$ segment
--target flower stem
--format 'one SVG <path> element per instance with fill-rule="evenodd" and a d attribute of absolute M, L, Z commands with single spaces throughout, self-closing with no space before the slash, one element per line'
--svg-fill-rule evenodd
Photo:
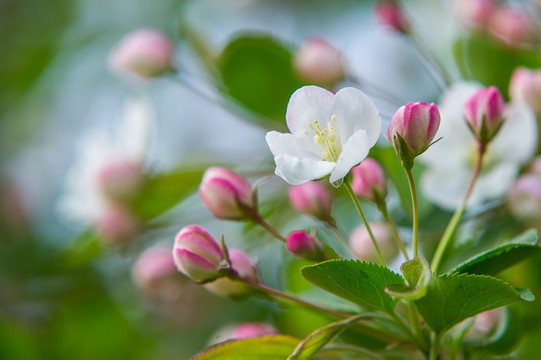
<path fill-rule="evenodd" d="M 279 240 L 285 243 L 287 242 L 287 239 L 276 229 L 264 220 L 259 214 L 255 214 L 252 218 L 254 222 L 262 227 Z"/>
<path fill-rule="evenodd" d="M 439 243 L 432 260 L 431 267 L 432 271 L 436 272 L 439 268 L 444 254 L 450 245 L 456 231 L 459 221 L 464 213 L 471 195 L 475 186 L 475 184 L 478 178 L 482 167 L 483 157 L 486 148 L 480 144 L 478 150 L 478 155 L 472 176 L 464 197 L 460 206 L 455 212 L 448 225 Z"/>
<path fill-rule="evenodd" d="M 357 211 L 363 222 L 369 234 L 376 251 L 379 260 L 382 265 L 387 266 L 372 231 L 359 201 L 350 185 L 350 180 L 344 181 L 344 185 L 355 206 Z"/>
<path fill-rule="evenodd" d="M 413 228 L 412 232 L 413 238 L 413 259 L 418 255 L 418 209 L 417 196 L 415 184 L 411 168 L 405 168 L 406 174 L 407 174 L 408 182 L 410 190 L 412 204 L 413 220 Z"/>
<path fill-rule="evenodd" d="M 438 352 L 441 340 L 442 334 L 444 333 L 440 333 L 438 334 L 434 334 L 432 346 L 430 351 L 429 360 L 437 360 L 438 358 Z"/>
<path fill-rule="evenodd" d="M 395 245 L 402 252 L 407 262 L 409 259 L 407 252 L 407 250 L 398 232 L 396 225 L 393 220 L 390 216 L 387 207 L 386 202 L 384 199 L 377 202 L 377 206 L 380 211 L 381 212 L 391 231 Z"/>

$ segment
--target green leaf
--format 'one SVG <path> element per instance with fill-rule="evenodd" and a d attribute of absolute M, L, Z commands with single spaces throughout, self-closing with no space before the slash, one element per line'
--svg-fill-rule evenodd
<path fill-rule="evenodd" d="M 428 261 L 423 256 L 419 255 L 413 259 L 402 264 L 401 266 L 401 270 L 406 280 L 407 284 L 402 284 L 390 285 L 385 288 L 385 292 L 394 297 L 405 300 L 415 300 L 423 297 L 426 293 L 427 287 L 431 279 L 432 275 Z"/>
<path fill-rule="evenodd" d="M 284 129 L 285 121 L 285 111 L 289 98 L 295 90 L 304 85 L 296 76 L 292 68 L 292 55 L 290 51 L 276 40 L 265 34 L 245 34 L 238 37 L 229 43 L 218 58 L 218 68 L 227 91 L 230 95 L 253 112 L 273 120 L 272 128 L 280 130 Z"/>
<path fill-rule="evenodd" d="M 486 311 L 506 305 L 521 299 L 519 292 L 502 280 L 488 276 L 459 274 L 449 275 L 433 275 L 425 296 L 415 302 L 420 313 L 431 328 L 437 333 L 445 331 L 467 318 Z"/>
<path fill-rule="evenodd" d="M 298 344 L 293 353 L 286 360 L 308 360 L 342 331 L 350 324 L 361 319 L 367 315 L 359 315 L 350 318 L 332 323 L 316 330 L 310 334 L 302 341 Z"/>
<path fill-rule="evenodd" d="M 404 280 L 400 275 L 393 272 L 387 268 L 374 263 L 340 259 L 341 260 L 330 260 L 315 265 L 302 267 L 301 271 L 304 277 L 313 284 L 322 288 L 336 295 L 361 305 L 372 308 L 392 313 L 397 301 L 385 293 L 384 289 L 387 285 L 404 283 Z"/>
<path fill-rule="evenodd" d="M 182 200 L 195 191 L 200 183 L 204 169 L 198 168 L 181 168 L 174 172 L 154 175 L 146 181 L 140 193 L 132 205 L 135 213 L 145 220 L 150 219 L 162 213 L 176 205 Z"/>
<path fill-rule="evenodd" d="M 281 335 L 228 341 L 218 344 L 207 349 L 191 358 L 191 360 L 273 360 L 282 360 L 287 358 L 293 351 L 300 341 L 292 337 Z"/>
<path fill-rule="evenodd" d="M 512 49 L 502 44 L 489 35 L 483 34 L 471 34 L 459 38 L 454 42 L 453 50 L 456 62 L 460 70 L 465 78 L 477 80 L 486 85 L 495 85 L 507 98 L 508 83 L 512 73 L 517 66 L 525 66 L 531 68 L 536 68 L 541 67 L 541 58 L 538 52 L 529 50 L 524 50 Z"/>
<path fill-rule="evenodd" d="M 541 254 L 541 247 L 536 246 L 538 239 L 537 231 L 532 228 L 506 244 L 481 254 L 463 263 L 449 272 L 452 273 L 465 273 L 483 275 L 495 275 L 504 270 L 528 258 Z"/>

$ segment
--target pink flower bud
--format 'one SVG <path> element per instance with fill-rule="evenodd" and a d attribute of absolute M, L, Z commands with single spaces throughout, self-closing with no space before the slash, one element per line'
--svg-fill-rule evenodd
<path fill-rule="evenodd" d="M 143 226 L 138 218 L 128 210 L 121 206 L 113 205 L 107 207 L 98 219 L 95 225 L 97 234 L 109 245 L 121 245 L 126 244 L 141 233 Z"/>
<path fill-rule="evenodd" d="M 176 234 L 173 251 L 173 259 L 178 270 L 197 282 L 206 282 L 218 278 L 220 275 L 219 269 L 224 257 L 221 247 L 212 236 L 203 227 L 196 225 L 190 225 L 185 227 Z"/>
<path fill-rule="evenodd" d="M 456 0 L 454 4 L 454 8 L 457 19 L 467 28 L 471 30 L 486 30 L 490 17 L 496 6 L 494 0 Z"/>
<path fill-rule="evenodd" d="M 172 61 L 174 54 L 174 49 L 172 44 L 168 38 L 161 32 L 153 29 L 140 29 L 127 34 L 116 46 L 111 52 L 109 60 L 109 64 L 112 71 L 128 78 L 149 78 L 157 76 L 173 69 Z"/>
<path fill-rule="evenodd" d="M 300 185 L 289 186 L 288 194 L 289 200 L 293 208 L 298 212 L 305 215 L 311 215 L 323 221 L 331 221 L 331 213 L 332 199 L 330 194 L 324 186 L 320 182 L 310 181 Z"/>
<path fill-rule="evenodd" d="M 397 154 L 404 164 L 410 167 L 413 166 L 413 159 L 427 150 L 436 134 L 440 124 L 440 114 L 437 106 L 433 103 L 430 104 L 423 102 L 412 103 L 410 102 L 398 109 L 392 118 L 388 128 L 387 138 L 393 146 Z"/>
<path fill-rule="evenodd" d="M 279 332 L 272 326 L 265 323 L 253 322 L 250 323 L 246 323 L 236 326 L 233 330 L 232 338 L 237 339 L 255 338 L 264 336 L 275 335 Z"/>
<path fill-rule="evenodd" d="M 495 332 L 499 324 L 502 320 L 503 314 L 503 308 L 497 308 L 492 310 L 486 311 L 479 314 L 474 317 L 474 322 L 470 330 L 467 335 L 468 338 L 473 339 L 481 338 L 485 339 L 489 336 Z"/>
<path fill-rule="evenodd" d="M 312 38 L 302 43 L 295 55 L 293 61 L 294 68 L 301 79 L 314 84 L 322 86 L 332 86 L 342 79 L 344 75 L 341 59 L 339 51 L 326 41 L 320 38 Z"/>
<path fill-rule="evenodd" d="M 302 258 L 312 259 L 317 260 L 322 259 L 323 255 L 323 250 L 320 244 L 314 236 L 302 230 L 294 231 L 288 234 L 286 244 L 287 250 L 298 256 Z"/>
<path fill-rule="evenodd" d="M 364 225 L 362 225 L 355 228 L 350 235 L 350 247 L 353 253 L 358 259 L 367 261 L 376 262 L 379 260 L 374 246 L 368 231 Z M 385 259 L 391 259 L 397 254 L 397 250 L 393 243 L 391 232 L 386 224 L 376 222 L 370 223 L 370 227 L 377 243 Z"/>
<path fill-rule="evenodd" d="M 410 32 L 411 28 L 410 24 L 403 11 L 400 5 L 397 1 L 389 0 L 381 0 L 376 3 L 375 10 L 376 19 L 382 24 L 387 26 L 395 31 L 406 34 Z"/>
<path fill-rule="evenodd" d="M 160 290 L 160 289 L 168 279 L 178 274 L 175 264 L 171 255 L 171 249 L 163 246 L 156 246 L 147 249 L 138 256 L 132 268 L 132 278 L 137 287 L 143 292 L 151 295 Z"/>
<path fill-rule="evenodd" d="M 384 199 L 387 194 L 387 183 L 384 171 L 377 161 L 371 158 L 366 158 L 357 166 L 352 169 L 352 173 L 353 179 L 351 183 L 351 186 L 356 195 L 376 202 Z"/>
<path fill-rule="evenodd" d="M 498 39 L 502 41 L 506 44 L 515 47 L 532 43 L 534 39 L 534 27 L 533 22 L 526 11 L 506 5 L 498 6 L 491 15 L 489 21 L 489 31 Z"/>
<path fill-rule="evenodd" d="M 464 115 L 467 123 L 474 135 L 481 144 L 485 145 L 494 137 L 500 128 L 503 122 L 503 114 L 505 107 L 505 103 L 500 91 L 494 86 L 479 90 L 468 99 L 464 105 Z"/>
<path fill-rule="evenodd" d="M 250 218 L 257 214 L 257 205 L 250 185 L 246 179 L 232 171 L 228 169 L 220 167 L 211 167 L 206 170 L 203 176 L 199 189 L 199 193 L 202 200 L 214 216 L 224 219 L 237 220 Z"/>
<path fill-rule="evenodd" d="M 223 277 L 204 285 L 205 288 L 214 294 L 226 297 L 237 298 L 249 295 L 251 290 L 249 286 L 242 282 Z M 236 272 L 240 277 L 249 279 L 257 282 L 257 272 L 255 267 L 250 260 L 247 254 L 241 250 L 233 248 L 229 248 L 228 251 L 232 270 Z"/>
<path fill-rule="evenodd" d="M 511 212 L 516 218 L 529 223 L 541 223 L 541 176 L 534 174 L 527 174 L 519 177 L 510 190 L 508 194 L 508 207 Z"/>
<path fill-rule="evenodd" d="M 530 70 L 523 67 L 518 67 L 513 73 L 510 82 L 510 96 L 515 101 L 526 102 L 537 114 L 541 113 L 541 70 Z"/>
<path fill-rule="evenodd" d="M 97 177 L 98 186 L 103 194 L 111 201 L 121 203 L 127 203 L 134 199 L 141 187 L 144 179 L 142 170 L 140 165 L 126 160 L 114 160 L 105 164 L 98 170 Z"/>

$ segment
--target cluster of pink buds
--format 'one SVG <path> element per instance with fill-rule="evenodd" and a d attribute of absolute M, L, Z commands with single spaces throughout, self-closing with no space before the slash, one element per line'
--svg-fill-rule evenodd
<path fill-rule="evenodd" d="M 440 124 L 440 114 L 437 106 L 433 103 L 429 104 L 424 102 L 411 103 L 411 102 L 398 109 L 392 118 L 388 128 L 387 138 L 391 143 L 397 155 L 401 160 L 405 168 L 412 168 L 414 158 L 425 152 L 432 143 Z"/>
<path fill-rule="evenodd" d="M 339 51 L 326 41 L 320 38 L 310 38 L 301 44 L 294 56 L 293 63 L 294 68 L 298 76 L 303 80 L 321 86 L 331 87 L 344 78 L 344 72 Z"/>
<path fill-rule="evenodd" d="M 121 76 L 129 78 L 150 78 L 158 76 L 173 69 L 174 48 L 171 42 L 166 35 L 159 31 L 154 29 L 138 29 L 126 35 L 116 46 L 111 53 L 109 63 L 111 70 Z"/>
<path fill-rule="evenodd" d="M 497 87 L 492 86 L 480 90 L 470 97 L 464 105 L 464 116 L 470 129 L 480 144 L 484 146 L 495 136 L 503 123 L 503 114 L 505 107 L 505 102 Z"/>

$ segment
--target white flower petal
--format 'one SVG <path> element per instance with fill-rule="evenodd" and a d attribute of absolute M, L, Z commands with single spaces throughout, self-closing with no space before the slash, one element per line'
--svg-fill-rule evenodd
<path fill-rule="evenodd" d="M 437 168 L 433 167 L 427 169 L 423 174 L 421 181 L 421 186 L 424 196 L 444 208 L 450 210 L 456 209 L 460 204 L 467 188 L 471 173 L 469 167 L 463 166 L 458 168 L 454 167 L 441 167 Z"/>
<path fill-rule="evenodd" d="M 331 111 L 334 99 L 334 94 L 322 88 L 315 86 L 304 86 L 294 92 L 289 101 L 286 113 L 286 119 L 287 125 L 292 134 L 298 134 L 302 135 L 305 130 L 308 129 L 308 123 L 315 121 L 319 121 L 324 126 L 331 120 Z"/>
<path fill-rule="evenodd" d="M 304 137 L 299 137 L 292 134 L 284 133 L 280 133 L 276 131 L 271 131 L 266 134 L 266 140 L 269 147 L 274 156 L 288 155 L 293 157 L 306 158 L 317 160 L 321 160 L 321 156 L 314 151 L 310 146 L 307 139 Z"/>
<path fill-rule="evenodd" d="M 334 104 L 332 108 L 332 114 L 336 116 L 337 128 L 339 132 L 343 145 L 353 133 L 360 129 L 365 129 L 368 140 L 368 146 L 372 147 L 376 142 L 380 136 L 381 132 L 381 120 L 378 112 L 373 102 L 361 91 L 352 87 L 348 87 L 342 89 L 336 93 L 334 100 Z"/>
<path fill-rule="evenodd" d="M 342 151 L 336 164 L 336 166 L 332 172 L 329 181 L 332 183 L 346 176 L 352 168 L 366 158 L 371 147 L 367 133 L 365 130 L 361 129 L 354 133 L 343 146 Z"/>
<path fill-rule="evenodd" d="M 510 188 L 516 177 L 520 168 L 520 164 L 515 162 L 505 162 L 494 166 L 488 173 L 482 173 L 478 179 L 470 199 L 468 206 L 473 206 L 481 203 L 485 200 L 497 198 L 504 196 Z"/>
<path fill-rule="evenodd" d="M 274 157 L 276 167 L 275 174 L 283 179 L 288 183 L 292 185 L 298 185 L 313 180 L 321 178 L 329 174 L 335 166 L 335 163 L 331 162 L 314 160 L 313 159 L 299 158 L 286 155 Z"/>

